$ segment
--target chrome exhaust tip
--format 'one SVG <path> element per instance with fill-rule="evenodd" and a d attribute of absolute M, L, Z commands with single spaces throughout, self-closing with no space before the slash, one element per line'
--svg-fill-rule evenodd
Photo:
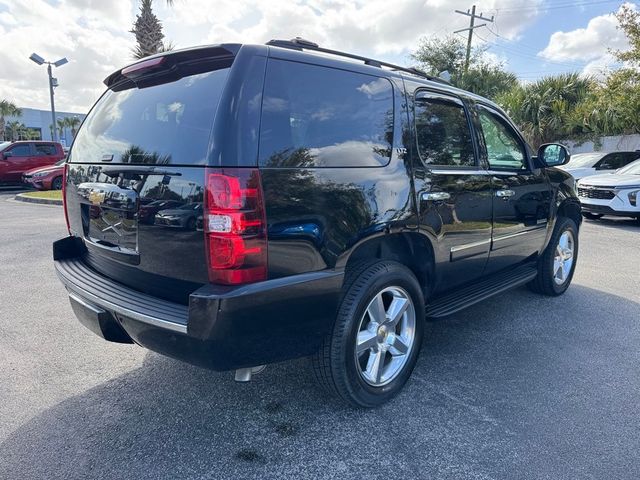
<path fill-rule="evenodd" d="M 262 365 L 258 366 L 239 369 L 235 370 L 235 374 L 234 379 L 237 382 L 242 382 L 242 383 L 251 381 L 252 375 L 261 373 L 266 367 L 266 365 Z"/>

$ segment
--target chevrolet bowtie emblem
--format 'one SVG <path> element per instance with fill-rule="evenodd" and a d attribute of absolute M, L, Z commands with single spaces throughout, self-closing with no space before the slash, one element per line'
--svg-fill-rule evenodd
<path fill-rule="evenodd" d="M 105 198 L 105 192 L 92 190 L 89 194 L 89 201 L 94 205 L 98 205 L 102 204 Z"/>

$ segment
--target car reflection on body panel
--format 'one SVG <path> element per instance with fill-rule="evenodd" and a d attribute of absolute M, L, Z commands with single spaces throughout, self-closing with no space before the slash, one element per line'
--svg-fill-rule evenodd
<path fill-rule="evenodd" d="M 183 228 L 187 230 L 195 230 L 196 228 L 198 217 L 202 215 L 202 203 L 190 203 L 177 208 L 161 210 L 155 217 L 155 224 L 171 227 Z"/>

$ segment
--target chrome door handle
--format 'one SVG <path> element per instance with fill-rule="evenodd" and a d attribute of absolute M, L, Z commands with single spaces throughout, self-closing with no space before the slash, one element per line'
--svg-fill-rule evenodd
<path fill-rule="evenodd" d="M 503 200 L 507 200 L 511 197 L 515 195 L 516 192 L 512 190 L 497 190 L 495 194 L 498 198 L 503 198 Z"/>
<path fill-rule="evenodd" d="M 450 199 L 450 194 L 446 192 L 425 192 L 427 193 L 422 193 L 421 198 L 424 201 L 442 201 Z"/>

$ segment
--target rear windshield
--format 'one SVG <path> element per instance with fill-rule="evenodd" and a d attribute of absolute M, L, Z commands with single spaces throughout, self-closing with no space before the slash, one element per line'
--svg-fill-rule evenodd
<path fill-rule="evenodd" d="M 207 163 L 207 149 L 213 121 L 229 69 L 225 68 L 180 78 L 172 82 L 144 88 L 132 88 L 116 91 L 108 90 L 98 101 L 81 127 L 74 142 L 70 158 L 71 163 L 85 163 L 170 164 L 203 165 Z"/>

